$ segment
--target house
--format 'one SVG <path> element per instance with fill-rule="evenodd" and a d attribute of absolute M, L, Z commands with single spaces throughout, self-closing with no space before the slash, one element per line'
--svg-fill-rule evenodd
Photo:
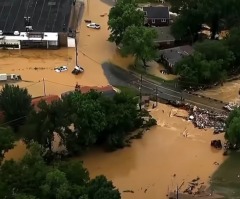
<path fill-rule="evenodd" d="M 166 49 L 159 51 L 160 62 L 163 63 L 172 73 L 174 70 L 174 66 L 177 62 L 181 61 L 184 57 L 191 55 L 195 52 L 194 51 L 193 47 L 189 45 L 184 45 L 186 46 L 182 46 Z"/>
<path fill-rule="evenodd" d="M 171 33 L 171 27 L 169 26 L 166 26 L 162 27 L 151 27 L 156 30 L 157 34 L 157 38 L 155 39 L 155 43 L 156 43 L 158 47 L 162 49 L 167 48 L 173 47 L 175 44 L 175 39 L 173 35 Z"/>
<path fill-rule="evenodd" d="M 47 104 L 51 104 L 54 101 L 60 100 L 60 97 L 56 95 L 50 95 L 46 96 L 42 96 L 33 98 L 32 99 L 31 103 L 35 111 L 39 111 L 38 105 L 40 101 L 44 100 L 44 102 L 45 100 Z M 4 112 L 2 111 L 0 111 L 0 123 L 4 122 L 5 118 Z"/>
<path fill-rule="evenodd" d="M 39 111 L 39 110 L 38 106 L 41 101 L 45 101 L 47 104 L 51 104 L 53 101 L 57 101 L 61 99 L 60 98 L 58 95 L 50 95 L 46 96 L 43 96 L 32 98 L 32 101 L 31 102 L 35 111 Z"/>
<path fill-rule="evenodd" d="M 108 86 L 101 87 L 93 86 L 94 87 L 87 86 L 83 86 L 79 88 L 81 93 L 87 93 L 91 91 L 92 90 L 102 93 L 104 96 L 112 98 L 116 93 L 117 92 L 112 86 L 108 85 Z M 66 92 L 61 94 L 61 96 L 62 98 L 67 95 L 75 91 L 68 91 Z"/>
<path fill-rule="evenodd" d="M 167 26 L 169 25 L 170 19 L 169 8 L 167 6 L 163 6 L 155 7 L 151 6 L 149 7 L 142 7 L 143 13 L 144 11 L 145 21 L 146 19 L 145 24 L 149 26 L 157 26 L 155 27 Z"/>

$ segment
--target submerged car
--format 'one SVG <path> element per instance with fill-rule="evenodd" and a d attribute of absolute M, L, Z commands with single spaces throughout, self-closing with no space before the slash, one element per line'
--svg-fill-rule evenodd
<path fill-rule="evenodd" d="M 54 68 L 55 72 L 63 72 L 68 70 L 67 66 L 62 66 Z"/>
<path fill-rule="evenodd" d="M 98 24 L 94 23 L 91 23 L 86 26 L 89 28 L 96 29 L 100 29 L 102 27 Z"/>
<path fill-rule="evenodd" d="M 77 75 L 84 72 L 84 68 L 80 66 L 75 66 L 72 72 L 72 74 Z"/>

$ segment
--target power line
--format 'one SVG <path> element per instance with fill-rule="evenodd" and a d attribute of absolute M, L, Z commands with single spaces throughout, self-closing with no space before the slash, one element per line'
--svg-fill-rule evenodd
<path fill-rule="evenodd" d="M 60 83 L 47 80 L 44 81 L 47 82 L 55 84 L 69 87 L 74 88 L 76 87 L 74 86 Z"/>
<path fill-rule="evenodd" d="M 7 121 L 9 122 L 1 123 L 0 126 L 4 126 L 17 121 L 27 117 L 27 115 L 20 117 L 13 120 Z"/>

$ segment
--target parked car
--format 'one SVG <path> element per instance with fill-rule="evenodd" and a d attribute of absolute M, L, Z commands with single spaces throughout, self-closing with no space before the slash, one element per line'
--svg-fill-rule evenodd
<path fill-rule="evenodd" d="M 72 74 L 77 75 L 84 72 L 84 68 L 80 66 L 75 66 L 72 72 Z"/>
<path fill-rule="evenodd" d="M 59 66 L 61 67 L 56 67 L 54 68 L 55 72 L 63 72 L 68 70 L 67 66 Z"/>
<path fill-rule="evenodd" d="M 88 29 L 89 28 L 96 29 L 100 29 L 101 26 L 99 24 L 93 23 L 89 23 L 91 24 L 87 24 Z"/>

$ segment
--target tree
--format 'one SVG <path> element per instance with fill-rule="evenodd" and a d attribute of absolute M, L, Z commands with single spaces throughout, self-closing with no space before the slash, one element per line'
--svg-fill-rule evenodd
<path fill-rule="evenodd" d="M 229 141 L 231 145 L 236 147 L 236 148 L 240 147 L 240 130 L 239 132 L 240 126 L 240 108 L 237 108 L 232 111 L 231 112 L 228 117 L 226 121 L 226 129 L 225 138 Z"/>
<path fill-rule="evenodd" d="M 181 76 L 181 83 L 185 86 L 197 87 L 200 86 L 206 86 L 210 84 L 218 82 L 222 82 L 226 77 L 226 72 L 223 67 L 223 61 L 221 60 L 207 60 L 205 56 L 202 54 L 197 52 L 192 56 L 188 56 L 186 57 L 175 65 L 175 72 L 179 75 Z"/>
<path fill-rule="evenodd" d="M 15 197 L 15 199 L 37 199 L 35 196 L 23 194 L 17 194 Z"/>
<path fill-rule="evenodd" d="M 70 182 L 70 183 L 82 186 L 86 184 L 90 179 L 89 176 L 89 172 L 83 167 L 83 163 L 79 161 L 73 161 L 69 162 L 61 162 L 58 167 L 59 170 L 65 173 L 67 178 Z"/>
<path fill-rule="evenodd" d="M 31 95 L 29 95 L 27 89 L 19 88 L 19 86 L 10 85 L 6 84 L 3 88 L 0 93 L 0 108 L 4 113 L 6 123 L 7 122 L 9 122 L 9 125 L 12 126 L 14 131 L 17 131 L 20 125 L 24 124 L 24 123 L 27 116 L 30 112 L 32 110 L 31 101 Z"/>
<path fill-rule="evenodd" d="M 238 45 L 240 41 L 240 36 L 239 38 L 240 32 L 240 28 L 238 27 L 231 29 L 228 36 L 227 37 L 225 41 L 225 43 L 234 54 L 236 59 L 235 61 L 235 65 L 239 68 L 240 56 L 240 46 Z"/>
<path fill-rule="evenodd" d="M 180 16 L 178 16 L 174 22 L 171 27 L 171 31 L 174 37 L 178 40 L 189 41 L 192 43 L 196 40 L 198 32 L 201 30 L 201 26 L 204 21 L 203 13 L 198 10 L 195 6 L 192 6 L 191 9 L 188 9 L 183 12 Z"/>
<path fill-rule="evenodd" d="M 6 128 L 0 127 L 0 153 L 1 151 L 0 156 L 0 165 L 1 163 L 1 162 L 4 158 L 5 153 L 9 150 L 13 148 L 14 148 L 15 144 L 14 143 L 16 140 L 15 136 L 14 135 L 14 134 L 10 128 Z"/>
<path fill-rule="evenodd" d="M 90 181 L 87 170 L 83 167 L 81 162 L 77 163 L 78 162 L 70 163 L 72 162 L 58 163 L 56 162 L 51 165 L 46 165 L 42 156 L 43 153 L 42 146 L 32 143 L 26 156 L 18 162 L 13 160 L 5 161 L 0 168 L 0 198 L 13 199 L 11 198 L 24 199 L 91 199 L 92 196 L 95 199 L 120 199 L 120 192 L 113 186 L 112 182 L 107 180 L 104 176 L 98 177 Z M 70 168 L 67 168 L 67 164 L 70 164 Z M 76 181 L 80 178 L 80 182 Z M 96 189 L 96 193 L 92 192 Z M 72 175 L 75 173 L 76 176 Z"/>
<path fill-rule="evenodd" d="M 60 138 L 64 139 L 64 133 L 63 131 L 64 127 L 68 127 L 70 124 L 67 119 L 66 114 L 65 108 L 62 102 L 63 101 L 57 100 L 59 101 L 54 101 L 50 104 L 47 104 L 46 101 L 41 101 L 38 105 L 39 110 L 37 112 L 33 111 L 29 116 L 27 120 L 26 125 L 21 128 L 25 142 L 28 143 L 32 141 L 32 140 L 37 142 L 45 148 L 47 148 L 50 152 L 53 150 L 52 143 L 54 139 L 54 135 L 56 134 L 60 136 Z"/>
<path fill-rule="evenodd" d="M 115 5 L 115 6 L 110 9 L 109 16 L 108 25 L 111 32 L 109 38 L 110 43 L 111 42 L 115 42 L 117 46 L 118 45 L 120 44 L 123 38 L 126 28 L 133 25 L 137 26 L 142 26 L 144 23 L 144 13 L 141 11 L 137 9 L 137 5 L 134 0 L 118 0 Z"/>
<path fill-rule="evenodd" d="M 88 193 L 89 199 L 120 199 L 121 197 L 121 196 L 118 190 L 113 186 L 112 182 L 107 180 L 105 176 L 101 175 L 102 176 L 97 176 L 96 178 L 91 180 L 88 185 Z"/>
<path fill-rule="evenodd" d="M 195 46 L 195 50 L 199 52 L 204 55 L 207 60 L 221 60 L 223 63 L 224 70 L 225 69 L 229 71 L 232 68 L 230 68 L 235 60 L 235 58 L 233 52 L 231 52 L 225 44 L 224 42 L 215 40 L 204 40 L 206 41 L 196 43 Z"/>
<path fill-rule="evenodd" d="M 155 40 L 157 36 L 157 32 L 154 29 L 141 26 L 140 27 L 134 26 L 129 26 L 126 30 L 126 31 L 123 37 L 121 51 L 123 55 L 127 55 L 131 54 L 135 56 L 137 62 L 139 59 L 143 61 L 144 66 L 146 66 L 146 62 L 151 60 L 156 57 L 156 47 L 154 42 L 154 38 Z"/>
<path fill-rule="evenodd" d="M 45 182 L 41 187 L 42 192 L 44 197 L 47 198 L 65 199 L 69 199 L 71 198 L 70 185 L 66 177 L 65 173 L 62 172 L 57 169 L 54 169 L 54 170 L 47 173 Z"/>
<path fill-rule="evenodd" d="M 71 109 L 73 112 L 71 119 L 71 123 L 73 124 L 74 128 L 73 133 L 68 134 L 66 146 L 67 146 L 68 151 L 77 152 L 81 152 L 85 149 L 89 147 L 90 145 L 95 144 L 98 136 L 104 129 L 106 126 L 106 119 L 105 112 L 99 101 L 101 94 L 94 91 L 84 94 L 77 92 L 71 94 L 63 100 L 71 100 Z M 78 143 L 79 148 L 73 143 Z"/>
<path fill-rule="evenodd" d="M 239 20 L 230 20 L 239 18 L 239 2 L 235 0 L 219 0 L 217 4 L 215 0 L 183 0 L 176 2 L 176 5 L 174 0 L 169 0 L 172 2 L 173 8 L 176 11 L 180 14 L 177 19 L 174 23 L 172 27 L 172 32 L 176 38 L 182 38 L 188 34 L 190 34 L 189 31 L 191 29 L 192 35 L 196 35 L 201 28 L 201 24 L 205 23 L 209 25 L 211 29 L 211 38 L 214 39 L 216 34 L 224 27 L 232 27 L 239 24 Z"/>

